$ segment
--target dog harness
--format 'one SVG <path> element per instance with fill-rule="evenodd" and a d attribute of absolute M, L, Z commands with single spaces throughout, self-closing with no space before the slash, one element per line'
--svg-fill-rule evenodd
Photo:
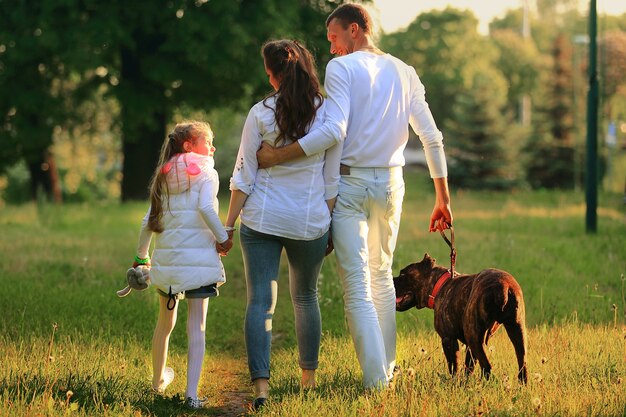
<path fill-rule="evenodd" d="M 429 295 L 428 302 L 428 308 L 433 309 L 434 307 L 434 303 L 436 295 L 437 295 L 441 288 L 447 281 L 452 275 L 450 271 L 451 270 L 448 270 L 442 274 L 436 283 L 432 291 L 431 295 Z"/>

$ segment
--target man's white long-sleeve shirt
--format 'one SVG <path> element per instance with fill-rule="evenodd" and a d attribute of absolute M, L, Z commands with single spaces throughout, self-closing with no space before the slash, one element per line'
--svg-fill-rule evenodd
<path fill-rule="evenodd" d="M 341 144 L 343 148 L 341 163 L 352 167 L 388 167 L 405 166 L 403 153 L 409 138 L 408 126 L 411 126 L 422 142 L 431 178 L 447 177 L 447 168 L 443 146 L 443 138 L 435 123 L 425 98 L 425 89 L 414 68 L 389 54 L 380 55 L 362 51 L 357 51 L 350 54 L 330 60 L 326 70 L 325 86 L 327 97 L 323 125 L 299 140 L 299 144 L 307 155 L 319 153 L 335 144 Z"/>

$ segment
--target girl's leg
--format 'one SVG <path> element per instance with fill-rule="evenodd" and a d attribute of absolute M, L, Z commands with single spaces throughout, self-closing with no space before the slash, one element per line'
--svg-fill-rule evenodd
<path fill-rule="evenodd" d="M 188 317 L 187 324 L 188 346 L 187 383 L 185 398 L 198 399 L 198 386 L 201 373 L 205 350 L 205 338 L 206 318 L 208 307 L 209 298 L 188 298 Z"/>
<path fill-rule="evenodd" d="M 178 304 L 178 299 L 173 310 L 168 310 L 167 305 L 168 297 L 159 296 L 159 315 L 155 329 L 152 342 L 152 355 L 153 373 L 152 388 L 158 391 L 163 391 L 171 381 L 171 376 L 166 379 L 165 372 L 165 368 L 168 352 L 169 338 L 176 323 Z"/>
<path fill-rule="evenodd" d="M 312 241 L 285 240 L 285 247 L 289 262 L 289 279 L 290 291 L 294 312 L 299 354 L 299 364 L 302 370 L 302 378 L 301 382 L 303 388 L 315 388 L 315 370 L 317 369 L 321 336 L 321 319 L 317 288 L 318 277 L 323 263 L 328 237 L 328 231 L 324 236 Z"/>
<path fill-rule="evenodd" d="M 282 244 L 273 236 L 257 232 L 243 225 L 240 232 L 240 239 L 245 271 L 247 290 L 247 305 L 244 328 L 250 375 L 255 387 L 255 397 L 267 398 L 268 394 L 268 380 L 270 376 L 270 359 L 272 320 L 277 298 L 277 283 Z"/>

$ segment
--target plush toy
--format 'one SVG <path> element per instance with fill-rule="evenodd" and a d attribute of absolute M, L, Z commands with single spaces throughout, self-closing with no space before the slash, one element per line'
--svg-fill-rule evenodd
<path fill-rule="evenodd" d="M 139 290 L 139 291 L 144 290 L 150 285 L 150 278 L 149 274 L 150 270 L 150 267 L 145 265 L 138 265 L 137 267 L 128 269 L 126 276 L 128 285 L 123 289 L 116 292 L 119 297 L 124 297 L 130 293 L 132 289 Z"/>

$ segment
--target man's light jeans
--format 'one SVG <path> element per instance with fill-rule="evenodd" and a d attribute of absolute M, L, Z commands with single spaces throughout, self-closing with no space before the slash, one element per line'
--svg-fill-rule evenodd
<path fill-rule="evenodd" d="M 391 270 L 400 221 L 402 203 L 405 190 L 401 167 L 387 168 L 351 168 L 349 174 L 341 176 L 338 199 L 332 215 L 332 234 L 339 272 L 344 290 L 344 308 L 356 352 L 363 374 L 363 384 L 369 388 L 385 387 L 395 364 L 396 345 L 395 292 Z"/>

